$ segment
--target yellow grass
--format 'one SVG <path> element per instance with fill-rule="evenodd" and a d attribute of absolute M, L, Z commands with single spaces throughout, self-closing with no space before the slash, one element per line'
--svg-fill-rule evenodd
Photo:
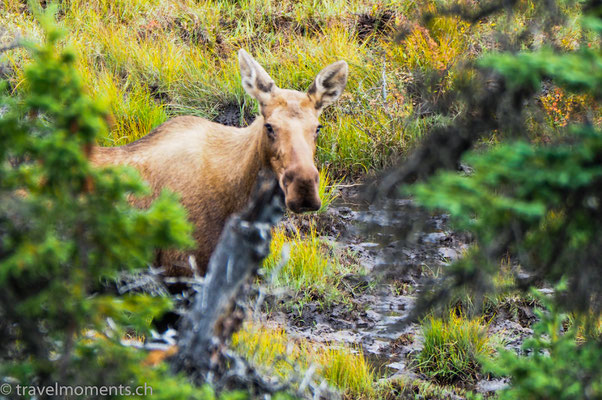
<path fill-rule="evenodd" d="M 316 368 L 316 373 L 325 379 L 329 384 L 345 393 L 350 398 L 358 399 L 363 398 L 373 398 L 376 374 L 366 361 L 360 348 L 344 346 L 332 346 L 328 344 L 321 344 L 313 343 L 307 340 L 292 340 L 283 329 L 275 327 L 266 327 L 249 323 L 233 336 L 232 346 L 241 354 L 268 373 L 275 374 L 281 378 L 288 379 L 294 374 L 302 375 L 313 364 Z"/>
<path fill-rule="evenodd" d="M 279 286 L 289 287 L 298 292 L 304 292 L 310 295 L 324 295 L 333 298 L 340 294 L 334 283 L 335 276 L 345 273 L 347 267 L 340 262 L 329 245 L 319 238 L 313 223 L 308 234 L 304 237 L 297 229 L 290 238 L 283 228 L 278 228 L 274 231 L 271 245 L 270 254 L 264 262 L 264 268 L 269 275 L 274 273 L 274 285 Z M 288 247 L 288 260 L 282 265 L 283 251 Z"/>
<path fill-rule="evenodd" d="M 403 93 L 403 80 L 417 65 L 439 68 L 464 53 L 471 36 L 463 27 L 446 19 L 433 22 L 427 29 L 439 46 L 424 53 L 410 39 L 400 46 L 392 42 L 390 35 L 406 15 L 415 19 L 422 6 L 407 0 L 371 1 L 362 0 L 294 1 L 249 0 L 237 1 L 217 0 L 202 2 L 187 0 L 175 3 L 167 0 L 67 0 L 59 3 L 59 20 L 69 33 L 66 44 L 75 48 L 86 87 L 95 96 L 105 97 L 112 111 L 114 121 L 109 137 L 99 139 L 103 145 L 120 145 L 137 139 L 168 118 L 185 113 L 214 119 L 224 108 L 233 106 L 250 115 L 257 111 L 257 104 L 243 92 L 235 52 L 240 48 L 247 48 L 282 87 L 305 90 L 319 71 L 331 62 L 344 58 L 350 65 L 350 78 L 346 92 L 339 102 L 327 110 L 323 118 L 324 133 L 319 140 L 318 161 L 327 165 L 334 176 L 351 176 L 385 166 L 397 155 L 406 150 L 423 131 L 409 121 L 413 105 Z M 40 35 L 36 20 L 20 0 L 3 0 L 0 4 L 0 20 L 6 21 L 10 37 L 21 31 L 25 37 L 37 40 Z M 19 88 L 21 66 L 26 62 L 24 51 L 14 50 L 2 56 L 15 66 L 10 78 L 13 88 Z M 376 20 L 387 13 L 391 19 L 374 22 L 385 31 L 372 33 L 359 19 Z M 384 68 L 386 96 L 382 99 Z"/>

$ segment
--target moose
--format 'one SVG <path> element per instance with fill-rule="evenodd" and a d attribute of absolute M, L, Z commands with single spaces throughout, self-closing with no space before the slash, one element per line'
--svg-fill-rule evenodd
<path fill-rule="evenodd" d="M 136 206 L 147 207 L 164 187 L 179 194 L 181 203 L 187 209 L 189 221 L 193 223 L 196 248 L 191 252 L 167 250 L 158 252 L 156 262 L 165 267 L 167 276 L 190 276 L 193 272 L 189 265 L 190 254 L 194 256 L 198 272 L 203 275 L 228 217 L 244 208 L 249 199 L 260 170 L 267 169 L 274 173 L 284 194 L 286 207 L 296 213 L 319 210 L 321 203 L 318 192 L 319 174 L 314 162 L 316 140 L 320 130 L 319 117 L 324 109 L 339 98 L 345 87 L 348 75 L 348 64 L 344 61 L 338 61 L 326 67 L 318 74 L 306 93 L 277 87 L 265 71 L 245 50 L 239 49 L 238 56 L 243 89 L 259 103 L 260 115 L 247 127 L 239 128 L 222 125 L 199 117 L 181 116 L 167 121 L 140 139 L 124 146 L 114 147 L 95 146 L 90 154 L 93 165 L 128 165 L 136 168 L 151 187 L 151 195 L 134 201 Z"/>

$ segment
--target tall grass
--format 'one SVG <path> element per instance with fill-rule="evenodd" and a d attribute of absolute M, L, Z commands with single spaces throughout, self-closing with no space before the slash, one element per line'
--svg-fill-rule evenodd
<path fill-rule="evenodd" d="M 414 104 L 404 93 L 404 81 L 414 67 L 437 68 L 443 63 L 447 66 L 472 43 L 471 36 L 461 24 L 448 18 L 435 21 L 400 44 L 393 43 L 390 36 L 396 25 L 407 19 L 414 19 L 421 9 L 432 7 L 433 1 L 418 5 L 411 0 L 333 0 L 318 2 L 311 0 L 292 1 L 250 0 L 239 1 L 213 0 L 207 2 L 154 0 L 149 1 L 133 0 L 67 0 L 59 3 L 59 20 L 71 31 L 66 44 L 76 49 L 83 78 L 89 91 L 96 96 L 103 96 L 111 106 L 114 122 L 109 136 L 101 141 L 105 145 L 120 145 L 140 138 L 166 119 L 181 114 L 190 114 L 213 119 L 224 109 L 236 107 L 246 114 L 257 112 L 257 104 L 242 91 L 235 51 L 244 47 L 252 53 L 281 87 L 306 91 L 317 73 L 328 64 L 343 58 L 351 65 L 349 83 L 342 99 L 326 111 L 323 117 L 324 133 L 319 141 L 318 159 L 321 164 L 329 165 L 332 176 L 353 176 L 386 166 L 393 159 L 408 149 L 423 132 L 412 116 Z M 21 30 L 26 37 L 39 38 L 39 28 L 20 0 L 2 0 L 0 10 L 0 20 L 5 21 L 12 35 Z M 25 53 L 16 50 L 6 55 L 14 67 L 11 79 L 13 88 L 18 88 Z M 428 34 L 437 45 L 416 47 L 419 33 Z"/>
<path fill-rule="evenodd" d="M 283 228 L 278 228 L 274 231 L 269 255 L 264 262 L 263 267 L 275 286 L 291 288 L 298 296 L 323 300 L 327 303 L 335 301 L 345 301 L 345 296 L 337 287 L 337 276 L 348 273 L 352 267 L 341 262 L 331 245 L 319 237 L 312 222 L 309 231 L 305 236 L 297 229 L 289 236 Z M 282 250 L 288 250 L 287 255 Z"/>
<path fill-rule="evenodd" d="M 464 382 L 470 382 L 475 380 L 481 369 L 481 360 L 492 355 L 494 348 L 491 338 L 487 336 L 487 327 L 482 318 L 470 319 L 452 309 L 446 319 L 430 317 L 425 320 L 422 327 L 422 331 L 424 338 L 424 346 L 417 358 L 417 367 L 419 371 L 439 382 L 445 383 Z"/>
<path fill-rule="evenodd" d="M 317 213 L 319 214 L 325 212 L 339 196 L 338 190 L 337 186 L 340 184 L 341 180 L 333 181 L 330 176 L 328 172 L 328 167 L 325 167 L 320 170 L 319 175 L 319 196 L 321 200 L 321 206 Z"/>
<path fill-rule="evenodd" d="M 342 389 L 347 393 L 348 397 L 356 399 L 363 398 L 372 398 L 375 393 L 374 384 L 376 375 L 372 368 L 367 362 L 361 349 L 356 349 L 345 347 L 336 347 L 317 352 L 317 358 L 320 365 L 322 365 L 321 373 L 327 381 L 337 387 Z"/>

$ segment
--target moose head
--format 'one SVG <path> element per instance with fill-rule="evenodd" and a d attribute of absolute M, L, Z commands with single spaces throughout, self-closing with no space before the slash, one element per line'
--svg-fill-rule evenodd
<path fill-rule="evenodd" d="M 264 161 L 276 175 L 284 195 L 287 208 L 295 212 L 314 211 L 319 209 L 321 205 L 319 194 L 319 174 L 314 162 L 316 143 L 320 130 L 319 117 L 322 111 L 340 97 L 346 85 L 348 74 L 348 64 L 344 61 L 338 61 L 324 68 L 317 76 L 306 92 L 278 88 L 267 72 L 242 48 L 238 53 L 243 86 L 246 92 L 258 101 L 263 122 L 263 138 L 262 142 Z"/>

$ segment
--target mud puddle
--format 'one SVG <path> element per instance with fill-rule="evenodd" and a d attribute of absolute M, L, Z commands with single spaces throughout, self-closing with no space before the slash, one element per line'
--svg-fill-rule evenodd
<path fill-rule="evenodd" d="M 416 324 L 407 324 L 405 320 L 410 314 L 415 302 L 427 279 L 436 277 L 467 249 L 471 239 L 450 229 L 448 216 L 443 214 L 429 214 L 418 208 L 409 199 L 399 200 L 386 206 L 373 206 L 360 201 L 356 192 L 346 191 L 325 213 L 310 217 L 292 219 L 284 222 L 307 230 L 315 223 L 317 231 L 343 253 L 350 252 L 362 271 L 341 277 L 340 284 L 347 287 L 351 297 L 351 304 L 343 303 L 324 308 L 316 301 L 303 304 L 302 310 L 293 313 L 278 307 L 269 307 L 269 311 L 260 312 L 254 317 L 285 329 L 289 337 L 303 339 L 328 346 L 347 345 L 362 351 L 364 356 L 383 379 L 400 377 L 424 379 L 413 371 L 413 356 L 422 349 L 421 328 Z M 513 310 L 501 308 L 489 327 L 489 333 L 502 337 L 506 348 L 518 351 L 524 339 L 532 334 L 530 327 L 533 321 L 532 305 L 520 303 Z M 484 394 L 495 392 L 507 384 L 505 380 L 483 379 L 470 388 Z"/>

